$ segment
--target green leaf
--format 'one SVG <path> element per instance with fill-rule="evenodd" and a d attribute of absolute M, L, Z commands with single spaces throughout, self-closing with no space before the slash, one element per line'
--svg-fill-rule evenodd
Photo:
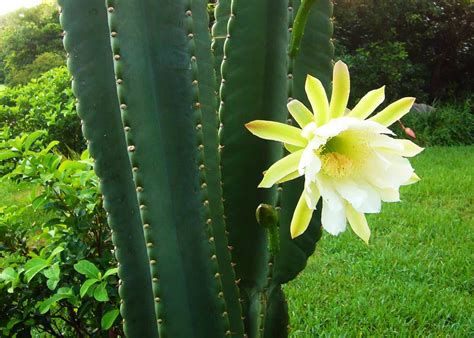
<path fill-rule="evenodd" d="M 83 284 L 80 289 L 80 297 L 83 298 L 84 296 L 90 288 L 93 285 L 98 282 L 98 279 L 94 279 L 96 278 L 92 279 L 87 279 Z"/>
<path fill-rule="evenodd" d="M 44 314 L 48 312 L 51 306 L 60 300 L 72 297 L 72 295 L 64 293 L 59 295 L 59 293 L 52 296 L 44 301 L 40 303 L 38 307 L 40 314 Z"/>
<path fill-rule="evenodd" d="M 10 159 L 15 157 L 20 154 L 19 153 L 14 151 L 9 150 L 0 153 L 0 161 L 2 161 Z"/>
<path fill-rule="evenodd" d="M 74 269 L 78 272 L 84 275 L 89 278 L 94 279 L 94 278 L 99 279 L 100 279 L 100 272 L 98 268 L 92 263 L 86 260 L 82 260 L 80 261 L 74 265 Z"/>
<path fill-rule="evenodd" d="M 89 166 L 87 163 L 69 160 L 64 160 L 66 161 L 62 162 L 58 169 L 58 173 L 62 173 L 67 170 L 84 170 L 88 168 Z"/>
<path fill-rule="evenodd" d="M 111 275 L 116 274 L 117 274 L 118 270 L 118 268 L 114 268 L 107 270 L 103 276 L 102 279 L 104 279 Z"/>
<path fill-rule="evenodd" d="M 54 290 L 59 282 L 60 278 L 59 279 L 60 273 L 59 263 L 56 263 L 48 269 L 47 269 L 43 271 L 43 275 L 48 279 L 47 281 L 47 285 L 50 290 Z"/>
<path fill-rule="evenodd" d="M 101 320 L 101 326 L 103 330 L 107 330 L 112 326 L 116 319 L 119 314 L 119 310 L 118 309 L 114 309 L 109 311 L 104 314 Z"/>
<path fill-rule="evenodd" d="M 7 283 L 11 283 L 11 287 L 7 289 L 8 294 L 9 293 L 13 293 L 14 289 L 17 287 L 20 282 L 20 280 L 19 275 L 17 271 L 11 267 L 7 267 L 7 268 L 3 270 L 0 274 L 0 280 L 2 280 Z"/>
<path fill-rule="evenodd" d="M 109 300 L 108 294 L 106 288 L 106 284 L 107 283 L 103 282 L 95 289 L 94 293 L 94 297 L 97 301 L 104 302 Z"/>
<path fill-rule="evenodd" d="M 49 265 L 45 259 L 38 257 L 30 260 L 24 265 L 25 271 L 26 281 L 29 283 L 34 277 L 37 274 L 41 271 L 49 266 Z"/>
<path fill-rule="evenodd" d="M 55 248 L 52 252 L 47 260 L 49 264 L 51 262 L 53 258 L 64 250 L 64 248 L 60 246 L 59 246 Z"/>
<path fill-rule="evenodd" d="M 39 153 L 43 154 L 46 154 L 53 148 L 60 143 L 58 142 L 60 141 L 53 141 L 49 143 L 47 147 L 40 151 L 42 152 Z"/>
<path fill-rule="evenodd" d="M 36 131 L 30 134 L 29 134 L 24 143 L 23 147 L 24 151 L 28 151 L 33 143 L 39 138 L 45 134 L 47 133 L 44 131 Z"/>

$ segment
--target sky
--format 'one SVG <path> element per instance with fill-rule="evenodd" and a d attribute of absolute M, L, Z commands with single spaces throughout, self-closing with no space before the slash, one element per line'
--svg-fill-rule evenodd
<path fill-rule="evenodd" d="M 37 5 L 41 3 L 41 0 L 0 0 L 0 15 L 13 11 L 22 7 L 32 7 Z"/>

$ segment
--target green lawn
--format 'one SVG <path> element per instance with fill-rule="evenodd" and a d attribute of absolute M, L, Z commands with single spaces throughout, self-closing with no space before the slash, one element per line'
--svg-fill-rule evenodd
<path fill-rule="evenodd" d="M 0 93 L 4 88 L 5 90 L 6 86 L 2 84 L 0 84 Z"/>
<path fill-rule="evenodd" d="M 474 197 L 473 169 L 474 165 L 474 146 L 453 148 L 428 148 L 412 162 L 422 180 L 418 184 L 402 188 L 402 202 L 384 205 L 382 213 L 369 218 L 372 234 L 371 242 L 368 247 L 349 230 L 339 237 L 324 235 L 305 271 L 284 290 L 288 294 L 291 323 L 291 337 L 315 337 L 320 335 L 341 336 L 439 336 L 474 337 L 474 269 L 473 265 L 474 239 L 473 203 Z"/>

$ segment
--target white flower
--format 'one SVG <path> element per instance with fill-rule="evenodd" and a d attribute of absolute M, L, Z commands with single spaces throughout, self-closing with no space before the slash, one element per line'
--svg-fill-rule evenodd
<path fill-rule="evenodd" d="M 262 138 L 283 142 L 290 154 L 272 165 L 265 173 L 259 187 L 268 188 L 275 184 L 284 182 L 305 175 L 304 190 L 296 207 L 290 228 L 292 238 L 299 236 L 306 230 L 319 200 L 322 197 L 322 224 L 325 230 L 336 236 L 345 230 L 347 219 L 355 233 L 368 243 L 370 232 L 364 213 L 380 213 L 382 202 L 399 202 L 399 186 L 410 184 L 419 180 L 407 158 L 414 156 L 423 150 L 411 141 L 394 139 L 388 135 L 395 135 L 387 127 L 408 113 L 415 99 L 410 97 L 401 99 L 391 104 L 371 118 L 366 120 L 384 100 L 384 87 L 372 91 L 365 95 L 351 111 L 346 108 L 349 96 L 349 73 L 346 65 L 339 60 L 334 67 L 332 96 L 330 104 L 320 81 L 308 75 L 305 89 L 312 107 L 314 114 L 299 101 L 293 100 L 288 105 L 289 112 L 302 129 L 276 122 L 256 120 L 245 125 L 252 133 Z"/>

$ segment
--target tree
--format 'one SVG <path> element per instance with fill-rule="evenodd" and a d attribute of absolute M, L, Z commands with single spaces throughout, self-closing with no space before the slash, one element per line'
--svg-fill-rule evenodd
<path fill-rule="evenodd" d="M 25 83 L 38 75 L 39 70 L 45 71 L 58 66 L 59 56 L 65 64 L 65 56 L 63 50 L 61 38 L 61 29 L 59 23 L 59 14 L 56 7 L 52 4 L 46 2 L 36 7 L 28 9 L 22 9 L 4 16 L 0 18 L 0 68 L 0 78 L 3 71 L 6 83 L 14 84 Z M 45 62 L 48 57 L 52 62 L 49 68 Z M 49 53 L 49 56 L 44 56 L 38 59 L 38 57 L 45 53 Z M 35 67 L 34 62 L 42 67 Z"/>

